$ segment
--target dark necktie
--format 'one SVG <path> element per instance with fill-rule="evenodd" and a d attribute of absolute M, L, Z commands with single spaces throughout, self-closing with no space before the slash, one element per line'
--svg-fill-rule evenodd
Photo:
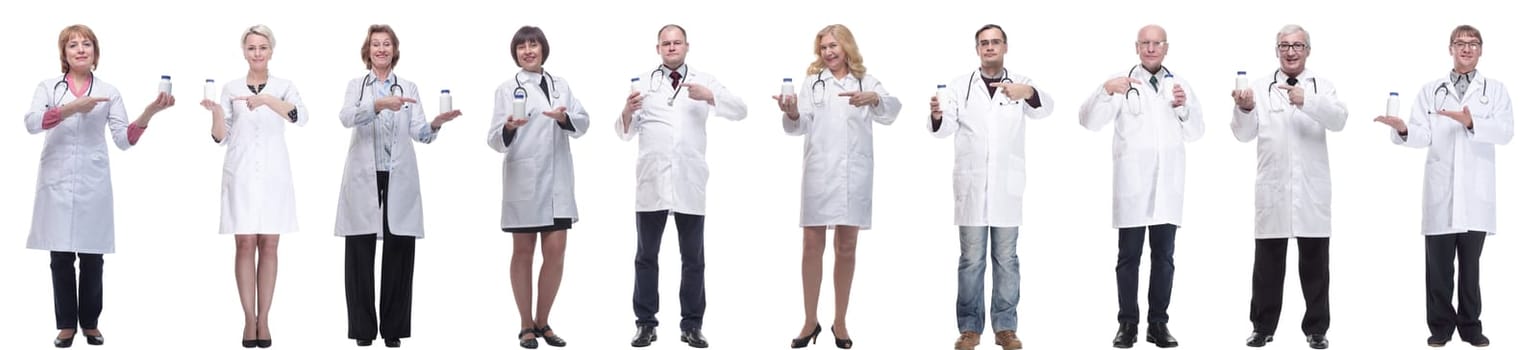
<path fill-rule="evenodd" d="M 671 84 L 672 88 L 676 90 L 680 84 L 680 80 L 682 76 L 679 72 L 675 71 L 668 76 L 671 78 Z"/>
<path fill-rule="evenodd" d="M 1295 77 L 1293 77 L 1289 76 L 1289 77 L 1286 81 L 1287 85 L 1292 86 L 1297 86 L 1297 84 L 1299 80 Z"/>
<path fill-rule="evenodd" d="M 542 89 L 541 90 L 544 95 L 549 96 L 549 88 L 546 80 L 542 77 L 541 76 L 541 80 L 538 86 Z"/>
<path fill-rule="evenodd" d="M 1159 88 L 1157 77 L 1156 75 L 1151 75 L 1149 80 L 1150 86 L 1155 90 L 1153 91 L 1158 92 L 1158 86 Z"/>

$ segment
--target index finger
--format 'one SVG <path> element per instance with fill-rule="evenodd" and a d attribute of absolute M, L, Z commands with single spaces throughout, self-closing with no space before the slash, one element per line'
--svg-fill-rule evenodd
<path fill-rule="evenodd" d="M 854 96 L 858 93 L 856 92 L 845 92 L 837 94 L 837 96 L 846 96 L 844 97 L 850 96 Z"/>
<path fill-rule="evenodd" d="M 403 103 L 404 102 L 411 103 L 415 103 L 419 102 L 415 99 L 407 97 L 408 98 L 402 98 Z"/>

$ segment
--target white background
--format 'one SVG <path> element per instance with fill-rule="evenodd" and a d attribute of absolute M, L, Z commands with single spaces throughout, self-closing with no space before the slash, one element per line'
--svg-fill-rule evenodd
<path fill-rule="evenodd" d="M 1110 133 L 1091 133 L 1077 124 L 1077 108 L 1106 78 L 1137 64 L 1133 40 L 1143 24 L 1163 23 L 1171 41 L 1167 65 L 1186 78 L 1205 106 L 1207 135 L 1189 145 L 1185 227 L 1179 231 L 1171 327 L 1185 349 L 1237 349 L 1248 334 L 1255 144 L 1236 142 L 1228 128 L 1234 70 L 1247 70 L 1258 80 L 1276 68 L 1274 33 L 1286 23 L 1299 23 L 1314 34 L 1310 68 L 1336 83 L 1351 113 L 1345 131 L 1329 134 L 1334 191 L 1331 340 L 1336 349 L 1424 347 L 1423 239 L 1418 232 L 1424 151 L 1391 145 L 1383 125 L 1372 123 L 1390 90 L 1407 95 L 1451 69 L 1446 40 L 1455 25 L 1469 23 L 1483 30 L 1486 46 L 1480 72 L 1508 84 L 1520 120 L 1532 91 L 1530 28 L 1512 1 L 1358 2 L 1326 1 L 1261 2 L 952 1 L 899 6 L 886 2 L 781 1 L 733 4 L 710 1 L 642 2 L 332 2 L 327 1 L 11 3 L 0 17 L 7 63 L 0 67 L 0 106 L 13 120 L 0 129 L 3 194 L 0 209 L 0 349 L 48 348 L 54 332 L 46 252 L 25 249 L 42 136 L 25 134 L 21 121 L 38 81 L 58 75 L 56 36 L 68 24 L 87 23 L 100 36 L 100 79 L 121 89 L 132 119 L 151 100 L 160 74 L 174 76 L 178 105 L 158 115 L 140 143 L 129 152 L 111 151 L 116 199 L 117 254 L 106 257 L 106 307 L 100 325 L 113 349 L 233 349 L 241 332 L 241 315 L 232 275 L 233 238 L 216 233 L 222 148 L 209 141 L 209 114 L 197 105 L 203 78 L 239 79 L 247 69 L 237 42 L 244 27 L 262 22 L 276 31 L 271 74 L 295 81 L 312 115 L 308 126 L 287 129 L 303 231 L 285 236 L 271 330 L 278 348 L 349 348 L 341 277 L 343 239 L 331 236 L 341 170 L 350 132 L 336 120 L 348 79 L 365 74 L 358 51 L 370 23 L 389 23 L 399 32 L 403 57 L 397 72 L 429 92 L 448 87 L 466 116 L 445 126 L 435 143 L 419 147 L 429 237 L 418 244 L 413 335 L 405 346 L 420 349 L 511 348 L 518 324 L 507 275 L 512 239 L 498 230 L 501 156 L 485 146 L 493 89 L 516 71 L 508 41 L 522 24 L 542 26 L 552 43 L 548 71 L 571 84 L 594 118 L 587 135 L 573 142 L 581 220 L 570 234 L 566 275 L 551 323 L 576 349 L 624 349 L 633 330 L 631 306 L 635 143 L 622 142 L 611 132 L 630 79 L 660 63 L 653 49 L 657 28 L 670 22 L 689 29 L 692 68 L 715 75 L 749 104 L 750 116 L 741 122 L 711 120 L 706 333 L 715 349 L 782 349 L 802 326 L 798 215 L 802 138 L 784 136 L 772 100 L 783 76 L 802 80 L 816 30 L 833 22 L 850 26 L 870 69 L 906 106 L 894 126 L 877 126 L 874 229 L 863 233 L 848 324 L 859 349 L 948 348 L 956 335 L 954 310 L 957 245 L 951 202 L 952 139 L 935 139 L 923 131 L 932 86 L 977 68 L 972 35 L 984 23 L 1002 24 L 1012 39 L 1006 67 L 1030 77 L 1059 102 L 1055 114 L 1028 127 L 1028 186 L 1019 256 L 1021 268 L 1020 334 L 1030 348 L 1105 348 L 1116 329 L 1115 235 L 1110 223 Z M 1510 145 L 1500 147 L 1500 232 L 1488 240 L 1483 263 L 1485 329 L 1498 348 L 1516 348 L 1535 324 L 1529 286 L 1534 263 L 1531 212 L 1533 142 L 1521 131 Z M 671 222 L 663 244 L 659 349 L 678 349 L 677 246 Z M 1289 265 L 1285 308 L 1273 349 L 1304 349 L 1295 265 Z M 831 241 L 819 315 L 825 327 L 833 322 Z M 818 347 L 831 347 L 832 336 L 825 332 Z"/>

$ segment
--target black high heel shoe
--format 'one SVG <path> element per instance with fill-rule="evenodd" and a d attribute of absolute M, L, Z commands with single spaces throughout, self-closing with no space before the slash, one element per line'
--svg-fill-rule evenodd
<path fill-rule="evenodd" d="M 97 335 L 84 334 L 87 344 L 95 346 L 104 345 L 104 338 L 98 330 Z"/>
<path fill-rule="evenodd" d="M 254 341 L 256 346 L 260 348 L 269 348 L 272 344 L 272 340 L 270 339 L 258 339 Z"/>
<path fill-rule="evenodd" d="M 522 330 L 518 333 L 519 344 L 522 348 L 529 349 L 534 349 L 538 347 L 539 330 L 535 328 L 527 328 Z M 526 334 L 531 334 L 535 336 L 534 338 L 525 339 L 521 338 Z"/>
<path fill-rule="evenodd" d="M 563 347 L 568 344 L 563 339 L 558 336 L 553 334 L 547 336 L 545 333 L 553 331 L 548 324 L 546 326 L 539 328 L 536 337 L 545 339 L 546 344 L 555 347 Z"/>
<path fill-rule="evenodd" d="M 846 338 L 840 338 L 834 333 L 835 339 L 835 344 L 837 348 L 844 349 L 848 349 L 852 348 L 853 344 L 852 339 Z"/>
<path fill-rule="evenodd" d="M 69 338 L 54 338 L 53 343 L 56 348 L 68 348 L 72 346 L 74 338 L 75 338 L 75 334 L 71 334 Z"/>
<path fill-rule="evenodd" d="M 241 342 L 241 346 L 244 348 L 256 348 L 257 346 L 257 342 L 259 341 L 252 339 L 248 340 L 244 338 Z"/>
<path fill-rule="evenodd" d="M 814 328 L 810 334 L 805 337 L 798 338 L 794 338 L 791 344 L 791 348 L 795 349 L 807 347 L 809 343 L 815 344 L 816 340 L 822 329 L 819 322 Z"/>

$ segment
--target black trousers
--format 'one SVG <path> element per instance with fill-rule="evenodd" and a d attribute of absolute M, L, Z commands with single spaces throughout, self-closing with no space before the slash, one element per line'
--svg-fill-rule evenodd
<path fill-rule="evenodd" d="M 348 315 L 348 338 L 374 340 L 377 334 L 386 339 L 397 339 L 410 337 L 412 286 L 416 237 L 395 235 L 390 232 L 386 218 L 382 233 L 383 253 L 381 268 L 382 279 L 379 288 L 379 310 L 376 325 L 376 315 L 374 307 L 374 261 L 377 241 L 381 236 L 371 235 L 349 236 L 345 238 L 344 273 L 344 285 Z M 378 172 L 380 208 L 387 208 L 388 204 L 385 200 L 389 178 L 387 172 Z"/>
<path fill-rule="evenodd" d="M 56 322 L 57 329 L 97 329 L 99 316 L 102 310 L 103 301 L 103 254 L 98 254 L 52 251 L 50 255 Z M 75 261 L 78 255 L 80 262 L 80 273 L 78 277 L 78 291 Z"/>
<path fill-rule="evenodd" d="M 1479 318 L 1481 311 L 1481 294 L 1479 284 L 1479 262 L 1486 236 L 1485 232 L 1473 231 L 1455 234 L 1425 236 L 1426 295 L 1427 305 L 1427 323 L 1433 337 L 1441 339 L 1450 339 L 1455 329 L 1463 339 L 1467 340 L 1474 336 L 1482 335 L 1482 324 Z M 1454 286 L 1454 257 L 1457 261 L 1457 294 L 1458 306 L 1455 311 L 1452 301 Z"/>
<path fill-rule="evenodd" d="M 682 270 L 679 296 L 681 308 L 680 330 L 699 330 L 702 326 L 702 320 L 706 305 L 704 274 L 705 269 L 703 232 L 704 216 L 679 213 L 671 213 L 674 218 L 679 238 L 679 247 L 682 263 Z M 655 317 L 659 307 L 658 282 L 659 269 L 657 259 L 669 211 L 636 212 L 636 220 L 638 236 L 635 263 L 635 281 L 633 295 L 633 307 L 637 325 L 657 326 L 659 321 Z"/>
<path fill-rule="evenodd" d="M 1173 258 L 1177 227 L 1170 224 L 1162 224 L 1153 226 L 1124 228 L 1119 229 L 1119 248 L 1115 271 L 1118 290 L 1119 309 L 1117 317 L 1119 323 L 1128 324 L 1137 324 L 1139 317 L 1138 291 L 1139 287 L 1139 269 L 1146 230 L 1151 251 L 1151 261 L 1150 284 L 1147 295 L 1149 307 L 1148 323 L 1167 323 L 1169 318 L 1167 311 L 1171 296 L 1174 267 Z"/>
<path fill-rule="evenodd" d="M 1250 308 L 1250 318 L 1255 332 L 1268 335 L 1275 333 L 1282 306 L 1288 244 L 1288 238 L 1256 239 L 1255 257 L 1252 284 L 1252 298 Z M 1301 328 L 1305 334 L 1325 334 L 1330 326 L 1329 295 L 1329 238 L 1310 238 L 1298 237 L 1297 242 L 1299 249 L 1298 268 L 1306 309 Z"/>

